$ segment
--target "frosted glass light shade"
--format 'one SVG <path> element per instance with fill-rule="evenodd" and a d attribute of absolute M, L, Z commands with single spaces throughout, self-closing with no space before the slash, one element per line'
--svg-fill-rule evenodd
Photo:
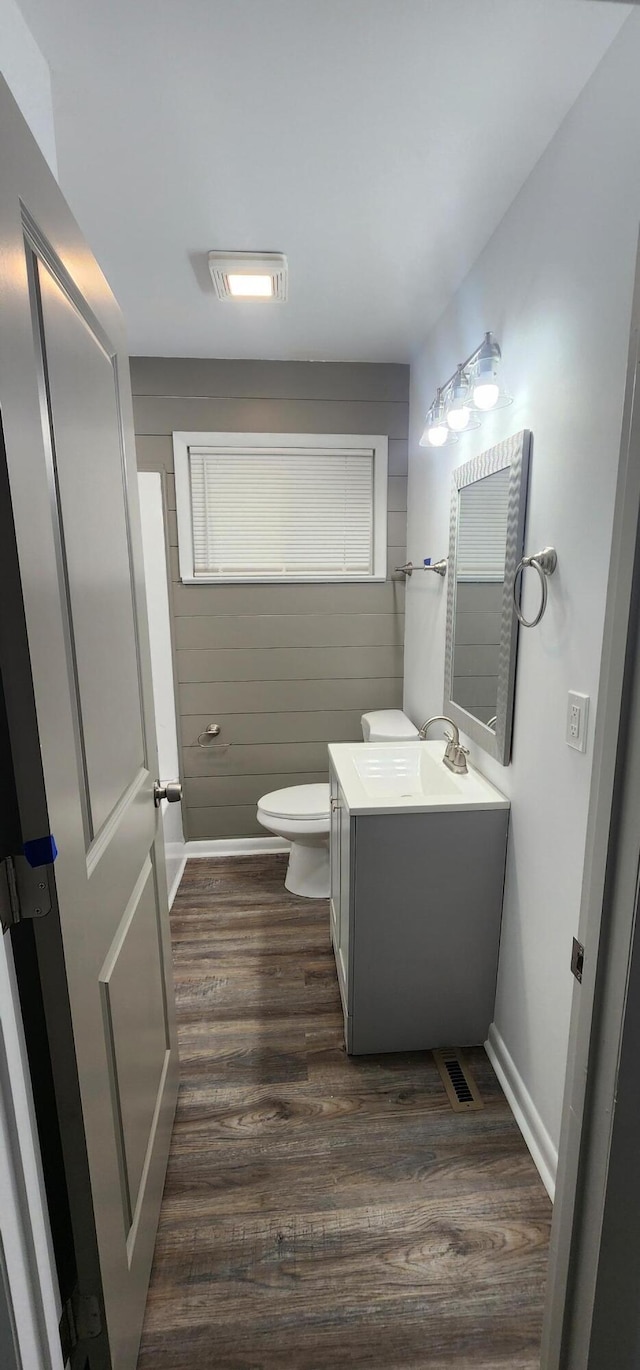
<path fill-rule="evenodd" d="M 500 387 L 496 380 L 484 379 L 475 383 L 473 390 L 473 400 L 475 407 L 482 411 L 486 412 L 494 408 L 498 401 L 500 393 Z"/>
<path fill-rule="evenodd" d="M 420 446 L 437 448 L 457 442 L 457 437 L 450 429 L 447 422 L 444 402 L 439 396 L 432 405 L 428 413 L 424 430 L 419 441 Z"/>
<path fill-rule="evenodd" d="M 447 422 L 450 428 L 455 432 L 462 432 L 468 427 L 471 416 L 471 411 L 468 405 L 461 401 L 454 401 L 448 409 L 447 414 Z"/>
<path fill-rule="evenodd" d="M 480 413 L 487 413 L 504 408 L 513 403 L 513 397 L 500 385 L 493 382 L 489 383 L 482 382 L 473 388 L 473 405 Z"/>
<path fill-rule="evenodd" d="M 470 380 L 468 373 L 459 367 L 453 380 L 446 402 L 446 418 L 448 426 L 457 434 L 479 426 L 479 419 L 474 415 L 471 401 Z"/>
<path fill-rule="evenodd" d="M 501 373 L 501 354 L 499 346 L 493 339 L 491 334 L 487 334 L 483 345 L 475 362 L 471 396 L 474 407 L 484 414 L 504 407 L 512 403 L 512 397 L 505 388 Z"/>
<path fill-rule="evenodd" d="M 428 440 L 431 445 L 437 447 L 443 446 L 448 440 L 449 436 L 446 425 L 439 423 L 431 426 L 428 430 Z"/>

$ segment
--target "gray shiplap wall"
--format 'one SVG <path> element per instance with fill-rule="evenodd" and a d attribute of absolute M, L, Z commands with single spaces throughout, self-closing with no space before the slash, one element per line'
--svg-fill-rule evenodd
<path fill-rule="evenodd" d="M 405 561 L 409 368 L 395 364 L 225 361 L 202 359 L 132 358 L 131 367 L 139 469 L 163 472 L 171 572 L 172 625 L 185 803 L 185 833 L 191 840 L 264 834 L 255 817 L 256 799 L 270 790 L 327 778 L 327 742 L 360 738 L 360 713 L 371 708 L 402 707 L 404 588 L 399 579 L 371 585 L 181 585 L 178 571 L 172 431 L 283 431 L 387 434 L 389 441 L 388 568 Z M 199 749 L 196 738 L 210 722 L 219 722 L 227 749 Z"/>

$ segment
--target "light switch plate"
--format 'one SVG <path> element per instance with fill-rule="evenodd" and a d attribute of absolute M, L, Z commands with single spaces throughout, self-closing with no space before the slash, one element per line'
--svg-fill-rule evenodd
<path fill-rule="evenodd" d="M 589 696 L 575 692 L 569 692 L 566 727 L 566 741 L 569 746 L 583 753 L 586 749 L 589 702 Z"/>

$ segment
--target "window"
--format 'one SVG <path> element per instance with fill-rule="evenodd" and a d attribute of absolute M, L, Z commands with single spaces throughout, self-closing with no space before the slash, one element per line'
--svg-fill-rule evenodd
<path fill-rule="evenodd" d="M 181 580 L 190 583 L 213 582 L 362 581 L 386 579 L 387 438 L 378 436 L 285 434 L 173 433 Z"/>

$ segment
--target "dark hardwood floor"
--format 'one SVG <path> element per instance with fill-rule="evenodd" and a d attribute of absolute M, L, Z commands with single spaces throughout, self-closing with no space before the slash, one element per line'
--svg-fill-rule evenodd
<path fill-rule="evenodd" d="M 339 996 L 328 935 L 328 905 L 289 896 L 283 886 L 286 858 L 279 856 L 189 862 L 172 913 L 182 1079 L 138 1370 L 332 1370 L 340 1366 L 396 1370 L 530 1370 L 539 1366 L 539 1344 L 551 1206 L 482 1048 L 469 1055 L 486 1103 L 484 1112 L 453 1113 L 430 1053 L 349 1059 L 344 1051 Z"/>

